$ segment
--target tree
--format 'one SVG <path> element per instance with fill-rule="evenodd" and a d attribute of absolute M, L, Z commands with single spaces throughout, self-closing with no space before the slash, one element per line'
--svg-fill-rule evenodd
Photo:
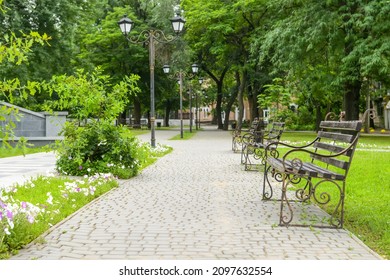
<path fill-rule="evenodd" d="M 0 75 L 9 79 L 16 77 L 23 83 L 30 81 L 46 81 L 50 79 L 52 75 L 73 73 L 73 59 L 78 50 L 78 43 L 81 37 L 79 28 L 93 13 L 103 0 L 92 0 L 88 1 L 68 0 L 57 1 L 45 0 L 16 0 L 14 1 L 4 1 L 6 13 L 0 16 L 0 34 L 7 30 L 19 36 L 33 32 L 37 32 L 41 34 L 48 34 L 51 38 L 50 43 L 50 47 L 44 48 L 37 46 L 31 46 L 31 51 L 28 55 L 28 62 L 16 68 L 11 65 L 6 65 L 0 69 Z M 14 102 L 18 105 L 32 109 L 38 109 L 45 99 L 50 97 L 44 92 L 40 92 L 26 100 L 15 98 Z"/>
<path fill-rule="evenodd" d="M 135 95 L 139 90 L 136 83 L 139 77 L 134 75 L 127 76 L 120 82 L 113 84 L 110 76 L 104 74 L 100 68 L 97 68 L 93 71 L 88 73 L 81 69 L 77 70 L 75 75 L 67 75 L 53 76 L 50 82 L 45 84 L 44 88 L 53 95 L 54 92 L 60 97 L 56 100 L 46 103 L 49 109 L 60 110 L 66 110 L 70 112 L 70 117 L 82 122 L 86 121 L 90 118 L 102 119 L 112 123 L 124 109 L 129 99 L 129 95 Z"/>
<path fill-rule="evenodd" d="M 128 42 L 121 33 L 116 22 L 125 14 L 135 22 L 135 26 L 131 32 L 130 36 L 135 37 L 139 36 L 141 31 L 145 30 L 156 29 L 163 30 L 165 34 L 172 34 L 172 29 L 169 19 L 173 17 L 173 6 L 176 5 L 176 1 L 165 1 L 161 3 L 154 1 L 110 1 L 109 8 L 96 25 L 89 25 L 84 28 L 88 31 L 83 38 L 81 51 L 78 60 L 81 64 L 85 65 L 90 69 L 97 65 L 101 65 L 103 70 L 118 80 L 128 73 L 134 73 L 141 77 L 139 85 L 141 92 L 132 98 L 131 102 L 133 116 L 135 117 L 135 122 L 139 124 L 141 116 L 146 113 L 150 105 L 149 70 L 149 56 L 147 44 L 133 44 Z M 168 82 L 162 71 L 162 65 L 168 63 L 173 44 L 156 44 L 155 91 L 156 110 L 163 108 L 164 104 L 171 104 L 172 84 Z"/>
<path fill-rule="evenodd" d="M 343 97 L 343 104 L 347 120 L 359 119 L 359 101 L 363 80 L 369 78 L 384 80 L 388 81 L 389 67 L 389 8 L 387 1 L 378 0 L 374 1 L 365 1 L 361 0 L 345 1 L 334 0 L 326 1 L 301 1 L 297 0 L 287 1 L 268 1 L 268 7 L 275 15 L 273 23 L 265 35 L 261 38 L 262 42 L 260 49 L 264 56 L 271 61 L 276 69 L 284 72 L 291 77 L 302 78 L 301 74 L 308 73 L 304 69 L 320 67 L 322 74 L 335 76 L 331 84 L 327 84 L 328 80 L 316 80 L 317 75 L 312 75 L 311 82 L 317 84 L 316 88 L 326 87 L 328 93 L 337 92 Z"/>
<path fill-rule="evenodd" d="M 262 86 L 269 80 L 268 75 L 265 71 L 261 71 L 258 63 L 258 59 L 251 58 L 251 43 L 255 31 L 259 31 L 258 27 L 263 26 L 264 19 L 267 14 L 267 8 L 264 1 L 232 0 L 228 1 L 184 0 L 183 4 L 188 24 L 186 39 L 189 41 L 192 48 L 202 62 L 202 67 L 215 83 L 217 88 L 217 103 L 216 108 L 219 128 L 227 129 L 227 119 L 223 127 L 220 115 L 223 100 L 230 100 L 225 97 L 231 89 L 224 86 L 224 78 L 235 80 L 236 84 L 232 86 L 236 93 L 229 96 L 239 96 L 238 102 L 241 116 L 243 112 L 243 99 L 245 95 L 253 106 L 251 117 L 257 117 L 259 113 L 256 102 L 257 95 L 261 92 Z M 232 102 L 226 102 L 226 111 L 230 110 L 229 106 L 233 104 Z M 240 122 L 243 117 L 239 117 Z"/>
<path fill-rule="evenodd" d="M 41 35 L 39 33 L 32 31 L 27 34 L 23 33 L 19 36 L 8 30 L 3 30 L 0 40 L 0 62 L 1 68 L 3 68 L 11 66 L 15 68 L 21 67 L 28 62 L 28 56 L 32 51 L 34 45 L 40 45 L 42 46 L 48 43 L 51 38 L 45 34 Z M 5 76 L 0 82 L 0 100 L 5 100 L 11 103 L 13 102 L 15 93 L 17 93 L 21 98 L 25 99 L 29 96 L 35 94 L 40 87 L 39 83 L 30 81 L 22 82 L 16 77 L 7 79 Z M 17 110 L 3 106 L 0 106 L 0 122 L 7 122 L 5 125 L 0 127 L 0 138 L 7 140 L 12 132 L 14 125 L 8 116 L 17 114 Z M 0 0 L 1 13 L 4 13 L 3 2 L 4 1 Z"/>

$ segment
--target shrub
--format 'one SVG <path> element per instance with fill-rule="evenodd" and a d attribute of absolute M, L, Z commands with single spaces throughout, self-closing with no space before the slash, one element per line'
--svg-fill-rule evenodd
<path fill-rule="evenodd" d="M 67 123 L 63 131 L 65 139 L 59 145 L 57 150 L 59 157 L 56 164 L 57 171 L 63 174 L 77 176 L 88 175 L 98 173 L 110 173 L 120 178 L 129 178 L 137 174 L 139 167 L 139 161 L 137 160 L 138 146 L 138 140 L 133 136 L 125 132 L 125 128 L 121 126 L 115 126 L 111 123 L 107 121 L 92 120 L 82 127 L 79 127 L 72 122 Z"/>
<path fill-rule="evenodd" d="M 315 119 L 313 115 L 305 106 L 302 106 L 298 108 L 298 112 L 297 113 L 289 109 L 285 109 L 277 112 L 275 118 L 280 121 L 285 122 L 286 128 L 290 130 L 315 130 Z"/>

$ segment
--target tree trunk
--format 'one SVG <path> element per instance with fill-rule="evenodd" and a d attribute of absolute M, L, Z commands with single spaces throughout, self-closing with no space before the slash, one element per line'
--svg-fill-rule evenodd
<path fill-rule="evenodd" d="M 319 103 L 316 107 L 316 131 L 318 131 L 320 126 L 320 122 L 322 121 L 322 116 L 321 107 Z"/>
<path fill-rule="evenodd" d="M 166 127 L 169 127 L 169 122 L 170 116 L 169 118 L 170 114 L 172 105 L 170 100 L 168 100 L 170 99 L 166 100 L 165 113 L 164 120 L 164 124 L 162 124 Z"/>
<path fill-rule="evenodd" d="M 239 72 L 237 70 L 236 75 L 236 80 L 238 88 L 238 98 L 237 96 L 238 102 L 238 114 L 237 127 L 240 128 L 242 127 L 242 123 L 244 112 L 244 93 L 246 81 L 246 76 L 245 71 L 244 71 L 242 79 L 242 81 L 241 81 Z"/>
<path fill-rule="evenodd" d="M 348 121 L 354 120 L 358 120 L 359 118 L 359 103 L 361 86 L 361 82 L 359 81 L 356 81 L 352 82 L 346 82 L 345 86 L 345 90 L 343 104 L 344 109 L 345 113 L 345 119 Z"/>
<path fill-rule="evenodd" d="M 350 121 L 359 119 L 359 104 L 360 94 L 362 86 L 359 61 L 356 57 L 354 61 L 349 62 L 349 66 L 348 73 L 349 79 L 344 84 L 344 95 L 343 106 L 345 113 L 345 120 Z M 350 21 L 351 15 L 357 11 L 358 7 L 357 2 L 353 2 L 348 6 L 349 10 L 348 14 L 344 14 L 343 20 L 345 24 L 344 30 L 346 41 L 345 39 L 344 56 L 347 57 L 351 54 L 354 49 L 355 44 L 354 37 L 355 36 L 351 36 L 352 28 Z M 346 1 L 340 2 L 340 6 L 345 6 L 347 5 Z"/>
<path fill-rule="evenodd" d="M 222 88 L 222 82 L 218 81 L 217 84 L 217 92 L 216 109 L 216 114 L 218 129 L 223 129 L 222 114 L 222 99 L 223 95 Z"/>
<path fill-rule="evenodd" d="M 141 128 L 141 104 L 137 98 L 135 98 L 134 101 L 134 112 L 133 110 L 134 116 L 134 120 L 133 127 L 136 128 Z"/>
<path fill-rule="evenodd" d="M 257 95 L 254 89 L 256 87 L 252 85 L 252 86 L 249 87 L 248 97 L 248 101 L 250 112 L 250 120 L 251 122 L 257 117 L 258 119 L 259 115 L 259 112 L 257 102 Z"/>
<path fill-rule="evenodd" d="M 229 128 L 229 121 L 231 109 L 234 103 L 237 98 L 238 93 L 239 89 L 240 88 L 235 88 L 232 92 L 232 93 L 226 105 L 225 116 L 225 118 L 223 126 L 223 130 L 228 130 Z"/>
<path fill-rule="evenodd" d="M 217 122 L 218 128 L 219 129 L 223 129 L 222 116 L 222 107 L 223 87 L 223 81 L 225 76 L 227 72 L 230 67 L 226 65 L 224 69 L 223 69 L 219 78 L 217 77 L 210 71 L 206 68 L 202 69 L 213 79 L 217 86 L 217 96 L 216 100 L 215 117 Z"/>

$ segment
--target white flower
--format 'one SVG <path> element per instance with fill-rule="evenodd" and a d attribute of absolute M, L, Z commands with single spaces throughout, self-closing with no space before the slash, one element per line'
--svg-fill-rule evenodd
<path fill-rule="evenodd" d="M 46 202 L 52 205 L 53 203 L 52 199 L 53 201 L 53 198 L 50 192 L 47 193 L 48 199 L 47 198 Z"/>
<path fill-rule="evenodd" d="M 10 233 L 8 228 L 4 228 L 4 230 L 5 234 L 9 235 L 12 233 Z"/>
<path fill-rule="evenodd" d="M 14 225 L 13 221 L 12 221 L 9 219 L 7 219 L 7 221 L 11 229 L 15 228 L 14 227 Z"/>

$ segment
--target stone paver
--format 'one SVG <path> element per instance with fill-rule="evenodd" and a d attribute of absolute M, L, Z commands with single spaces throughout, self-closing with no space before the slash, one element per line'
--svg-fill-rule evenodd
<path fill-rule="evenodd" d="M 178 131 L 156 131 L 157 142 L 174 146 L 174 151 L 146 169 L 139 175 L 129 180 L 121 181 L 120 187 L 112 191 L 80 210 L 67 220 L 53 228 L 45 237 L 46 244 L 32 244 L 18 253 L 13 259 L 193 259 L 267 259 L 271 260 L 302 259 L 367 260 L 381 258 L 348 231 L 330 229 L 312 230 L 308 228 L 292 227 L 277 227 L 279 204 L 272 202 L 263 202 L 260 198 L 261 174 L 257 172 L 245 172 L 240 164 L 240 155 L 231 151 L 231 138 L 229 132 L 212 129 L 206 129 L 198 132 L 194 138 L 186 141 L 168 141 L 169 137 L 175 135 Z M 149 142 L 149 134 L 140 137 Z"/>
<path fill-rule="evenodd" d="M 28 180 L 32 177 L 39 175 L 45 175 L 49 173 L 53 173 L 55 170 L 55 160 L 56 162 L 55 154 L 52 152 L 45 153 L 31 154 L 24 156 L 18 156 L 7 158 L 0 158 L 0 188 L 8 186 L 17 183 L 21 184 Z"/>

